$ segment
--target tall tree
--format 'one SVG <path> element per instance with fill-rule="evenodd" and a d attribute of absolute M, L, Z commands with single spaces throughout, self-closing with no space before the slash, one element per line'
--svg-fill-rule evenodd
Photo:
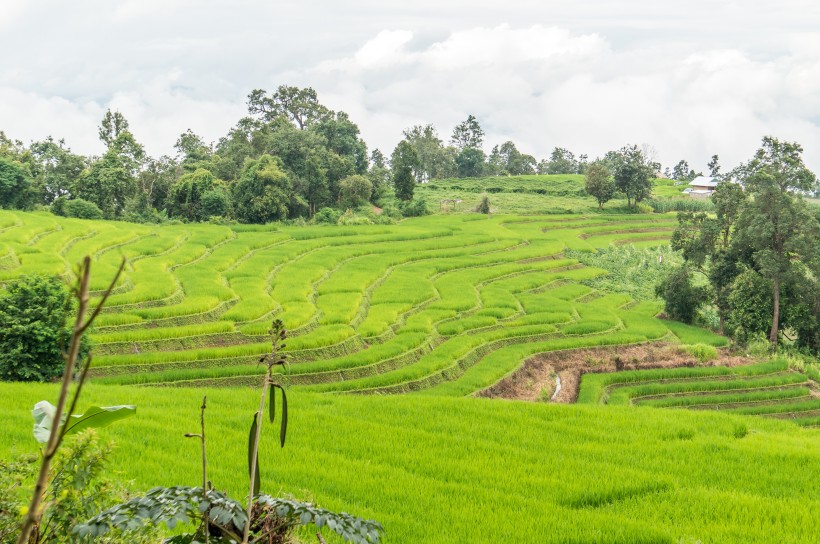
<path fill-rule="evenodd" d="M 578 172 L 579 168 L 579 163 L 572 152 L 567 149 L 556 147 L 551 153 L 549 160 L 545 166 L 543 174 L 574 174 Z"/>
<path fill-rule="evenodd" d="M 266 122 L 271 122 L 277 117 L 282 117 L 295 124 L 299 129 L 303 130 L 317 122 L 332 115 L 330 110 L 319 103 L 316 91 L 312 87 L 302 88 L 292 86 L 282 85 L 269 95 L 263 89 L 255 89 L 248 96 L 248 112 L 259 117 Z"/>
<path fill-rule="evenodd" d="M 786 281 L 793 276 L 798 263 L 814 260 L 818 251 L 816 238 L 820 233 L 817 223 L 800 196 L 794 194 L 812 188 L 817 178 L 804 164 L 802 158 L 803 147 L 796 143 L 782 142 L 772 137 L 765 137 L 760 148 L 750 163 L 743 169 L 746 175 L 744 182 L 753 196 L 738 218 L 737 238 L 740 243 L 749 247 L 760 274 L 771 283 L 772 289 L 771 297 L 773 310 L 769 340 L 775 347 L 778 341 L 781 316 L 781 292 Z"/>
<path fill-rule="evenodd" d="M 401 140 L 393 151 L 391 159 L 391 163 L 393 174 L 393 180 L 396 196 L 401 200 L 407 201 L 412 200 L 416 181 L 413 176 L 413 170 L 417 168 L 418 160 L 418 156 L 415 150 L 406 140 Z"/>
<path fill-rule="evenodd" d="M 15 208 L 20 209 L 27 208 L 30 203 L 31 176 L 27 165 L 21 163 L 4 157 L 0 157 L 0 207 L 5 208 Z"/>
<path fill-rule="evenodd" d="M 710 177 L 718 177 L 720 174 L 719 156 L 716 154 L 711 157 L 710 161 L 707 165 L 710 171 Z"/>
<path fill-rule="evenodd" d="M 480 149 L 472 147 L 467 147 L 462 150 L 455 158 L 457 170 L 457 176 L 461 178 L 475 177 L 479 177 L 484 174 L 484 170 L 486 165 L 484 152 Z"/>
<path fill-rule="evenodd" d="M 497 153 L 498 158 L 494 160 L 500 163 L 503 172 L 512 175 L 519 175 L 534 174 L 536 165 L 535 158 L 530 155 L 521 153 L 512 141 L 506 141 L 499 147 L 492 150 Z"/>
<path fill-rule="evenodd" d="M 475 116 L 469 115 L 467 119 L 455 126 L 451 138 L 451 143 L 460 151 L 469 148 L 481 149 L 483 143 L 485 134 Z"/>
<path fill-rule="evenodd" d="M 75 184 L 86 167 L 86 161 L 84 157 L 72 153 L 63 140 L 56 141 L 49 137 L 42 141 L 32 143 L 30 148 L 33 159 L 33 186 L 39 202 L 50 205 L 57 197 L 67 197 L 71 195 Z"/>
<path fill-rule="evenodd" d="M 601 161 L 595 161 L 586 169 L 585 176 L 585 189 L 587 193 L 594 197 L 599 205 L 600 210 L 605 203 L 612 199 L 616 191 L 615 183 L 608 168 Z"/>
<path fill-rule="evenodd" d="M 248 161 L 240 179 L 233 188 L 233 199 L 236 217 L 242 222 L 259 224 L 286 219 L 293 194 L 291 181 L 284 171 L 284 166 L 279 158 L 268 155 L 264 155 L 258 159 Z"/>
<path fill-rule="evenodd" d="M 416 125 L 403 131 L 404 138 L 414 149 L 418 157 L 418 163 L 415 173 L 416 179 L 422 183 L 433 179 L 446 177 L 454 174 L 454 154 L 444 146 L 435 128 L 431 123 L 426 125 Z"/>
<path fill-rule="evenodd" d="M 616 188 L 626 196 L 630 207 L 634 207 L 638 203 L 651 196 L 653 185 L 652 177 L 653 173 L 652 166 L 648 163 L 641 150 L 636 145 L 626 146 L 612 155 L 614 165 L 613 172 Z"/>
<path fill-rule="evenodd" d="M 177 151 L 177 158 L 180 162 L 182 166 L 189 170 L 196 169 L 200 163 L 211 160 L 212 150 L 210 146 L 206 144 L 202 137 L 196 134 L 189 128 L 186 132 L 182 133 L 177 140 L 174 146 Z"/>
<path fill-rule="evenodd" d="M 106 146 L 110 148 L 116 139 L 122 134 L 129 131 L 129 124 L 123 114 L 118 111 L 112 112 L 109 108 L 105 113 L 98 130 L 98 134 L 99 138 Z"/>

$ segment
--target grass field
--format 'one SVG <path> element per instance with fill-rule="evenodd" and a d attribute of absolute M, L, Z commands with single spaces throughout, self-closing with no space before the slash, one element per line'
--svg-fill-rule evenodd
<path fill-rule="evenodd" d="M 389 543 L 446 542 L 694 543 L 815 541 L 820 443 L 806 376 L 789 371 L 778 361 L 734 369 L 691 368 L 670 376 L 624 372 L 585 376 L 580 395 L 587 405 L 563 406 L 471 398 L 515 371 L 526 359 L 543 352 L 657 341 L 724 346 L 726 339 L 701 329 L 655 318 L 660 308 L 650 286 L 675 260 L 664 245 L 677 223 L 673 214 L 600 214 L 576 195 L 578 178 L 555 184 L 552 195 L 535 192 L 537 180 L 493 179 L 485 183 L 509 183 L 501 191 L 448 189 L 493 198 L 566 199 L 585 213 L 487 216 L 451 213 L 406 220 L 396 225 L 330 226 L 170 225 L 152 226 L 58 218 L 48 214 L 0 211 L 0 283 L 27 273 L 70 274 L 75 263 L 86 253 L 93 257 L 94 290 L 102 290 L 123 256 L 129 264 L 92 335 L 97 350 L 84 404 L 138 404 L 138 416 L 101 433 L 117 442 L 116 476 L 140 490 L 158 484 L 197 484 L 197 449 L 181 435 L 196 429 L 202 394 L 208 394 L 211 447 L 221 456 L 211 461 L 214 484 L 242 497 L 247 429 L 262 371 L 256 361 L 271 348 L 266 333 L 273 318 L 283 319 L 289 330 L 290 371 L 280 378 L 289 385 L 292 428 L 285 451 L 274 448 L 273 433 L 266 434 L 261 471 L 269 493 L 286 492 L 384 523 Z M 33 451 L 29 409 L 36 401 L 56 395 L 52 385 L 0 384 L 1 456 Z M 667 410 L 671 408 L 720 407 L 722 412 Z M 799 412 L 803 428 L 784 420 Z"/>
<path fill-rule="evenodd" d="M 292 391 L 288 445 L 281 451 L 270 428 L 263 432 L 262 466 L 263 491 L 289 493 L 384 523 L 387 543 L 519 542 L 532 543 L 811 543 L 816 542 L 820 456 L 817 433 L 780 421 L 705 412 L 685 412 L 638 407 L 559 405 L 410 395 L 381 397 L 320 395 Z M 119 445 L 113 457 L 114 470 L 139 490 L 158 484 L 198 484 L 198 444 L 181 436 L 197 430 L 202 394 L 208 394 L 209 474 L 215 485 L 241 497 L 245 490 L 247 425 L 259 397 L 250 389 L 178 389 L 171 395 L 160 389 L 90 385 L 82 405 L 135 403 L 138 415 L 99 432 Z M 55 396 L 54 386 L 4 384 L 0 404 L 4 417 L 0 457 L 34 450 L 28 408 L 38 400 Z"/>

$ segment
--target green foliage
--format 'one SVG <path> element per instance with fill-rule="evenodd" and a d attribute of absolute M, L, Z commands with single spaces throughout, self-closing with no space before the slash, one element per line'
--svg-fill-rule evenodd
<path fill-rule="evenodd" d="M 418 199 L 407 201 L 400 203 L 400 209 L 402 214 L 407 217 L 418 217 L 426 215 L 430 213 L 424 200 Z"/>
<path fill-rule="evenodd" d="M 656 294 L 664 300 L 664 310 L 669 318 L 686 323 L 692 323 L 696 317 L 699 307 L 708 300 L 708 287 L 694 285 L 692 276 L 687 266 L 684 265 L 673 270 L 657 285 Z"/>
<path fill-rule="evenodd" d="M 78 198 L 66 201 L 54 201 L 63 203 L 57 206 L 57 210 L 63 212 L 56 214 L 80 219 L 97 220 L 103 218 L 103 213 L 99 207 L 94 203 L 81 198 Z"/>
<path fill-rule="evenodd" d="M 26 275 L 6 285 L 6 292 L 0 296 L 0 322 L 4 324 L 0 329 L 0 379 L 10 381 L 49 381 L 60 375 L 64 367 L 64 361 L 61 349 L 69 338 L 71 325 L 68 321 L 73 312 L 73 308 L 68 299 L 68 290 L 60 278 Z M 82 349 L 81 356 L 88 352 L 87 342 Z"/>
<path fill-rule="evenodd" d="M 733 283 L 728 300 L 729 312 L 728 327 L 740 341 L 744 341 L 757 334 L 768 332 L 771 326 L 772 310 L 771 283 L 753 269 L 747 268 L 737 276 Z"/>
<path fill-rule="evenodd" d="M 607 202 L 613 198 L 616 192 L 616 188 L 610 172 L 606 165 L 600 162 L 593 162 L 587 169 L 585 173 L 585 191 L 597 200 L 600 209 Z"/>
<path fill-rule="evenodd" d="M 27 167 L 19 162 L 0 156 L 0 208 L 9 209 L 24 209 L 30 206 L 31 175 Z"/>
<path fill-rule="evenodd" d="M 455 158 L 457 177 L 462 178 L 474 178 L 483 175 L 485 167 L 485 155 L 482 150 L 474 147 L 466 147 L 459 152 Z"/>
<path fill-rule="evenodd" d="M 490 214 L 490 203 L 488 195 L 483 195 L 481 200 L 475 210 L 477 213 Z"/>
<path fill-rule="evenodd" d="M 341 213 L 333 208 L 326 207 L 319 210 L 313 217 L 313 221 L 318 224 L 336 224 L 339 220 Z"/>
<path fill-rule="evenodd" d="M 221 188 L 208 190 L 201 195 L 201 204 L 202 214 L 204 218 L 225 217 L 229 215 L 231 211 L 231 204 L 230 199 L 225 189 Z"/>
<path fill-rule="evenodd" d="M 45 514 L 42 522 L 36 530 L 32 542 L 51 544 L 74 542 L 72 535 L 74 528 L 102 510 L 128 498 L 127 492 L 117 483 L 104 475 L 110 469 L 112 449 L 111 443 L 101 443 L 93 430 L 85 430 L 66 442 L 64 447 L 55 460 L 45 497 Z M 0 461 L 0 538 L 1 542 L 13 542 L 19 531 L 22 514 L 26 506 L 19 491 L 32 485 L 39 461 L 38 457 L 25 455 L 12 462 Z M 115 544 L 156 542 L 160 535 L 155 530 L 147 529 L 136 534 L 124 535 L 119 529 L 108 535 L 107 543 Z"/>
<path fill-rule="evenodd" d="M 373 189 L 372 183 L 367 177 L 360 175 L 354 175 L 343 178 L 339 183 L 340 189 L 340 202 L 342 208 L 355 208 L 368 203 L 370 199 Z"/>
<path fill-rule="evenodd" d="M 652 198 L 646 201 L 655 213 L 686 212 L 692 213 L 703 212 L 712 212 L 716 209 L 712 200 L 702 200 L 690 198 L 684 198 L 662 199 Z"/>
<path fill-rule="evenodd" d="M 66 425 L 64 413 L 61 424 L 63 435 L 69 435 L 78 433 L 90 428 L 100 428 L 135 414 L 137 407 L 130 405 L 119 405 L 121 406 L 101 407 L 93 406 L 89 408 L 82 414 L 71 414 Z M 46 401 L 37 402 L 32 411 L 34 422 L 33 434 L 38 443 L 46 444 L 54 424 L 54 417 L 56 413 L 56 407 Z"/>
<path fill-rule="evenodd" d="M 233 188 L 233 194 L 235 214 L 238 220 L 248 223 L 265 223 L 278 220 L 285 220 L 288 216 L 288 207 L 293 196 L 291 181 L 283 169 L 283 163 L 279 158 L 264 154 L 260 159 L 249 161 L 246 165 L 241 178 Z"/>
<path fill-rule="evenodd" d="M 221 492 L 194 487 L 178 486 L 169 488 L 157 487 L 140 496 L 102 512 L 75 529 L 75 534 L 81 538 L 98 538 L 108 535 L 113 528 L 131 535 L 138 534 L 145 528 L 165 525 L 169 530 L 191 522 L 208 521 L 211 540 L 220 541 L 239 541 L 248 516 L 242 505 Z M 347 542 L 362 543 L 378 543 L 383 529 L 378 522 L 358 518 L 345 513 L 338 514 L 311 504 L 290 499 L 259 495 L 256 500 L 250 543 L 269 542 L 271 538 L 277 538 L 276 542 L 290 542 L 290 535 L 295 527 L 309 524 L 322 528 L 327 526 Z M 197 541 L 204 540 L 204 525 L 200 524 L 197 533 L 187 536 Z"/>
<path fill-rule="evenodd" d="M 204 196 L 210 193 L 212 199 L 219 194 L 215 191 L 218 182 L 213 174 L 207 170 L 200 168 L 195 171 L 181 176 L 169 189 L 167 210 L 170 216 L 190 221 L 201 221 L 213 215 L 226 215 L 227 206 L 218 202 L 211 201 L 209 205 L 215 206 L 214 213 L 207 213 L 204 208 Z"/>
<path fill-rule="evenodd" d="M 653 170 L 639 148 L 634 146 L 626 146 L 611 156 L 612 170 L 615 185 L 618 191 L 622 192 L 627 198 L 629 207 L 651 197 L 653 185 Z"/>

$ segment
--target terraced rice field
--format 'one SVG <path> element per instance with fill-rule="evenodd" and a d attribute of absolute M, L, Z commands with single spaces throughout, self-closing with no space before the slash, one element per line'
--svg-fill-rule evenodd
<path fill-rule="evenodd" d="M 718 366 L 714 367 L 638 370 L 606 374 L 586 374 L 582 379 L 578 402 L 617 405 L 633 405 L 663 408 L 684 408 L 702 410 L 718 410 L 734 414 L 755 415 L 791 420 L 800 425 L 810 427 L 820 427 L 820 392 L 806 374 L 789 370 L 786 360 L 774 360 L 768 362 L 730 368 Z"/>
<path fill-rule="evenodd" d="M 101 291 L 124 255 L 128 268 L 93 334 L 96 344 L 92 383 L 83 390 L 82 405 L 136 404 L 138 415 L 99 432 L 116 443 L 111 474 L 136 492 L 157 485 L 196 485 L 200 478 L 198 445 L 182 435 L 197 428 L 203 393 L 208 397 L 209 480 L 238 498 L 246 492 L 248 416 L 258 407 L 257 390 L 233 387 L 260 383 L 259 356 L 270 349 L 266 331 L 272 318 L 282 319 L 290 329 L 290 419 L 287 448 L 280 450 L 273 432 L 262 433 L 262 491 L 288 494 L 384 523 L 387 543 L 472 542 L 707 544 L 816 541 L 817 473 L 820 468 L 816 431 L 772 418 L 599 405 L 680 403 L 695 384 L 709 403 L 718 395 L 749 395 L 743 409 L 760 410 L 766 402 L 805 403 L 806 381 L 778 363 L 715 370 L 687 368 L 671 380 L 665 375 L 618 373 L 585 376 L 604 381 L 584 384 L 585 405 L 492 401 L 471 396 L 508 377 L 534 355 L 561 350 L 654 342 L 722 345 L 726 340 L 697 328 L 654 318 L 659 303 L 617 291 L 599 269 L 567 256 L 623 243 L 654 249 L 673 232 L 674 216 L 429 216 L 392 226 L 272 227 L 189 225 L 150 226 L 62 219 L 45 214 L 0 212 L 0 283 L 26 273 L 71 274 L 73 264 L 86 254 L 94 256 L 94 288 Z M 56 384 L 0 383 L 0 458 L 35 452 L 29 408 L 39 400 L 56 398 Z"/>
<path fill-rule="evenodd" d="M 261 370 L 255 362 L 270 348 L 266 332 L 272 319 L 282 319 L 291 332 L 288 348 L 292 364 L 286 380 L 297 389 L 316 392 L 389 393 L 416 391 L 442 395 L 466 395 L 492 384 L 533 353 L 575 347 L 634 343 L 676 337 L 665 323 L 653 317 L 659 308 L 656 302 L 634 302 L 629 296 L 597 291 L 581 283 L 606 273 L 562 255 L 567 249 L 589 251 L 624 242 L 652 248 L 666 240 L 675 227 L 675 217 L 651 215 L 538 216 L 428 216 L 392 226 L 350 226 L 284 227 L 189 225 L 150 226 L 98 221 L 71 220 L 41 213 L 14 213 L 0 211 L 0 282 L 27 273 L 70 274 L 74 264 L 87 254 L 94 258 L 94 290 L 102 291 L 123 256 L 129 263 L 94 332 L 95 352 L 93 376 L 100 383 L 166 385 L 240 385 L 257 383 Z M 720 343 L 722 339 L 702 333 L 706 341 Z"/>

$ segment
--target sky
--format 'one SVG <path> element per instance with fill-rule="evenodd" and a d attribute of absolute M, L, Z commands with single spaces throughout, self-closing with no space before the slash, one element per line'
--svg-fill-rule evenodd
<path fill-rule="evenodd" d="M 543 159 L 556 146 L 595 157 L 628 144 L 644 145 L 666 167 L 686 158 L 694 169 L 706 171 L 710 156 L 718 153 L 725 170 L 751 157 L 765 134 L 801 143 L 807 165 L 820 174 L 820 2 L 801 0 L 730 1 L 510 0 L 489 2 L 453 0 L 394 2 L 386 0 L 317 1 L 207 0 L 1 0 L 0 11 L 0 131 L 25 143 L 51 136 L 64 139 L 76 153 L 101 154 L 96 128 L 107 108 L 121 111 L 150 155 L 172 154 L 176 138 L 188 128 L 214 143 L 246 113 L 245 96 L 255 88 L 271 90 L 282 84 L 313 87 L 326 107 L 348 112 L 369 145 L 390 152 L 410 125 L 433 123 L 445 142 L 457 123 L 474 114 L 486 132 L 486 149 L 512 139 L 520 150 Z"/>

